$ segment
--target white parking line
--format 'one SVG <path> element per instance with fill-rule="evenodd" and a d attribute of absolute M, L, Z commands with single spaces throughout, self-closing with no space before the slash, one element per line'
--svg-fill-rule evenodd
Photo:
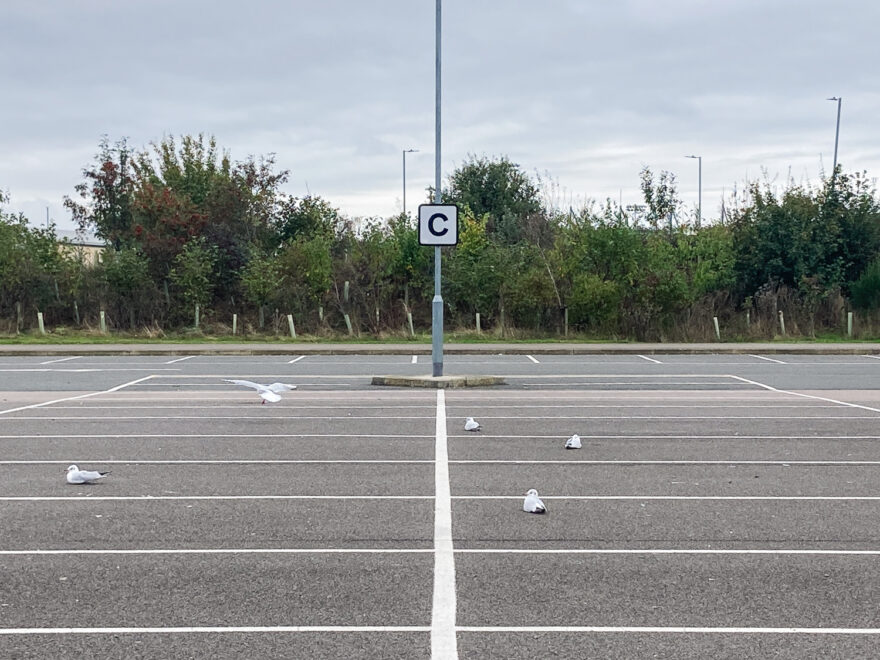
<path fill-rule="evenodd" d="M 639 355 L 636 357 L 639 357 L 650 362 L 658 364 L 662 364 L 662 362 L 653 358 L 648 357 L 644 355 Z"/>
<path fill-rule="evenodd" d="M 526 357 L 534 363 L 538 364 L 539 362 L 538 360 L 531 355 L 526 355 Z"/>
<path fill-rule="evenodd" d="M 433 553 L 434 549 L 426 548 L 317 548 L 218 548 L 172 549 L 160 548 L 158 549 L 69 549 L 47 550 L 40 549 L 34 550 L 0 550 L 0 556 L 78 555 L 192 555 L 215 554 L 422 554 Z"/>
<path fill-rule="evenodd" d="M 73 360 L 81 358 L 83 356 L 74 356 L 72 357 L 68 357 L 50 360 L 43 362 L 38 363 L 42 365 Z"/>
<path fill-rule="evenodd" d="M 41 501 L 66 502 L 110 501 L 163 501 L 220 500 L 224 501 L 247 500 L 434 500 L 435 495 L 268 495 L 156 495 L 110 496 L 73 495 L 69 496 L 0 496 L 0 501 L 36 502 Z M 880 496 L 677 496 L 655 495 L 542 495 L 542 500 L 571 501 L 847 501 L 880 501 Z M 488 500 L 522 500 L 522 495 L 459 495 L 450 497 L 451 500 L 471 501 Z"/>
<path fill-rule="evenodd" d="M 68 397 L 53 400 L 4 410 L 0 410 L 0 415 L 47 406 L 57 403 L 87 398 L 115 392 L 135 384 L 154 378 L 155 376 L 151 375 L 134 380 L 106 390 Z"/>
<path fill-rule="evenodd" d="M 456 621 L 456 586 L 451 513 L 451 493 L 449 476 L 445 400 L 445 392 L 441 388 L 437 393 L 435 464 L 434 543 L 435 553 L 431 632 L 431 656 L 436 659 L 453 659 L 458 657 L 455 625 Z"/>
<path fill-rule="evenodd" d="M 147 627 L 67 628 L 0 628 L 0 635 L 95 634 L 152 634 L 221 633 L 330 633 L 399 632 L 410 633 L 430 631 L 429 626 L 218 626 L 216 627 Z"/>
<path fill-rule="evenodd" d="M 457 626 L 457 632 L 508 633 L 641 633 L 656 634 L 663 633 L 686 634 L 783 634 L 822 635 L 880 635 L 880 628 L 797 628 L 737 627 L 674 627 L 638 626 L 523 626 L 519 627 L 509 626 Z"/>
<path fill-rule="evenodd" d="M 880 356 L 876 355 L 869 355 L 865 354 L 867 355 L 862 355 L 862 357 L 873 359 L 880 359 Z"/>
<path fill-rule="evenodd" d="M 190 359 L 191 359 L 196 356 L 186 356 L 179 358 L 175 359 L 165 362 L 165 364 L 171 364 L 176 363 Z"/>
<path fill-rule="evenodd" d="M 417 355 L 412 355 L 411 360 L 411 364 L 417 364 Z"/>
<path fill-rule="evenodd" d="M 21 628 L 0 628 L 0 635 L 65 635 L 78 634 L 101 635 L 143 634 L 198 634 L 245 633 L 414 633 L 430 632 L 433 628 L 426 626 L 252 626 L 180 627 L 163 627 Z M 880 628 L 826 628 L 712 627 L 603 626 L 455 626 L 452 632 L 504 633 L 581 633 L 690 634 L 831 635 L 880 635 Z"/>
<path fill-rule="evenodd" d="M 833 403 L 841 405 L 880 413 L 880 409 L 824 397 L 786 390 L 779 389 L 759 382 L 734 375 L 731 375 L 732 378 L 760 387 L 773 392 L 780 393 Z"/>
<path fill-rule="evenodd" d="M 786 362 L 776 359 L 754 354 L 749 354 L 749 356 L 758 359 L 780 364 L 786 364 Z"/>
<path fill-rule="evenodd" d="M 292 364 L 297 362 L 305 358 L 306 356 L 304 355 L 302 355 L 288 361 L 288 364 Z"/>

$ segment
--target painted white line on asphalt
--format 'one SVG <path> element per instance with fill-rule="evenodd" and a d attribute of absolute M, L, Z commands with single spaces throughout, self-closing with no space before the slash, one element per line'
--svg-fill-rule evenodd
<path fill-rule="evenodd" d="M 302 355 L 288 361 L 288 364 L 292 364 L 297 362 L 305 358 L 306 356 L 304 355 Z"/>
<path fill-rule="evenodd" d="M 164 371 L 180 371 L 180 368 L 102 368 L 98 367 L 88 368 L 57 368 L 47 367 L 45 368 L 30 368 L 8 369 L 0 369 L 1 373 L 36 372 L 65 373 L 92 373 L 115 372 L 134 372 L 147 371 L 151 372 Z M 170 379 L 175 375 L 168 374 L 163 376 Z"/>
<path fill-rule="evenodd" d="M 122 384 L 106 390 L 79 395 L 57 399 L 53 400 L 4 410 L 0 410 L 0 415 L 47 406 L 57 403 L 87 398 L 115 392 L 127 387 L 134 385 L 155 377 L 151 375 Z"/>
<path fill-rule="evenodd" d="M 780 360 L 759 355 L 755 354 L 749 354 L 750 357 L 767 361 L 780 364 L 786 364 L 786 362 Z"/>
<path fill-rule="evenodd" d="M 454 550 L 452 534 L 451 507 L 451 491 L 449 478 L 445 394 L 444 389 L 439 389 L 437 393 L 435 460 L 434 548 L 434 580 L 431 631 L 431 654 L 433 659 L 440 660 L 453 659 L 458 658 L 456 632 L 456 590 Z"/>
<path fill-rule="evenodd" d="M 417 360 L 418 356 L 416 355 L 412 355 L 411 360 L 411 364 L 417 364 Z"/>
<path fill-rule="evenodd" d="M 194 358 L 195 356 L 190 355 L 192 356 L 187 356 L 175 359 L 165 362 L 165 364 L 171 364 L 176 363 Z"/>
<path fill-rule="evenodd" d="M 23 421 L 64 422 L 72 420 L 85 420 L 99 422 L 106 420 L 122 421 L 127 420 L 135 421 L 140 420 L 161 420 L 173 422 L 179 420 L 203 420 L 213 422 L 217 420 L 243 420 L 243 415 L 229 416 L 208 415 L 188 416 L 182 415 L 170 416 L 166 415 L 124 416 L 107 415 L 103 416 L 90 416 L 55 416 L 51 417 L 41 416 L 33 416 L 29 417 L 21 416 L 6 418 L 10 421 Z M 250 418 L 265 420 L 284 420 L 288 421 L 299 420 L 392 420 L 410 419 L 421 420 L 434 419 L 429 415 L 405 416 L 398 415 L 390 416 L 347 416 L 343 417 L 330 415 L 322 416 L 292 415 L 283 416 L 261 415 Z M 813 417 L 805 419 L 854 419 L 851 417 L 824 418 L 818 417 Z M 760 419 L 755 417 L 742 417 L 742 419 Z M 521 419 L 543 419 L 527 417 Z M 509 419 L 509 417 L 503 417 L 495 419 Z M 721 417 L 716 419 L 727 419 L 727 417 Z M 798 416 L 792 419 L 803 419 Z M 624 419 L 611 417 L 609 419 Z"/>
<path fill-rule="evenodd" d="M 644 355 L 639 355 L 636 357 L 639 357 L 650 362 L 658 364 L 662 364 L 662 362 L 653 358 L 648 357 Z"/>
<path fill-rule="evenodd" d="M 766 389 L 773 392 L 796 396 L 833 403 L 841 405 L 880 413 L 880 409 L 872 407 L 847 402 L 834 399 L 787 390 L 780 389 L 752 380 L 744 378 L 739 376 L 731 375 L 732 378 Z"/>
<path fill-rule="evenodd" d="M 127 439 L 150 438 L 178 439 L 183 438 L 417 438 L 434 438 L 434 435 L 384 434 L 53 434 L 42 434 L 40 435 L 0 435 L 0 439 L 44 439 L 67 438 L 73 439 L 96 438 L 108 438 Z M 0 411 L 1 414 L 15 410 Z"/>
<path fill-rule="evenodd" d="M 564 460 L 510 460 L 488 459 L 451 459 L 447 462 L 451 464 L 569 465 L 644 466 L 667 465 L 685 466 L 690 465 L 732 465 L 797 467 L 802 466 L 880 466 L 880 461 L 856 460 L 847 461 L 843 460 Z M 205 465 L 289 464 L 426 464 L 435 463 L 434 459 L 196 459 L 163 460 L 119 459 L 107 460 L 99 458 L 83 458 L 80 462 L 86 464 L 163 465 Z M 70 460 L 0 460 L 0 465 L 68 465 Z"/>
<path fill-rule="evenodd" d="M 867 355 L 862 355 L 862 357 L 874 359 L 880 359 L 880 356 L 876 355 L 869 355 L 865 354 Z"/>
<path fill-rule="evenodd" d="M 21 628 L 0 628 L 0 635 L 64 635 L 87 634 L 93 635 L 150 634 L 198 634 L 248 633 L 418 633 L 431 631 L 431 627 L 425 626 L 228 626 L 206 627 L 170 627 Z M 680 627 L 612 626 L 456 626 L 453 632 L 474 633 L 588 633 L 711 634 L 858 635 L 880 635 L 880 628 L 818 628 Z"/>
<path fill-rule="evenodd" d="M 557 548 L 547 549 L 512 548 L 508 549 L 500 548 L 457 549 L 455 553 L 482 554 L 569 554 L 592 555 L 766 555 L 811 555 L 876 556 L 880 555 L 880 550 L 814 549 L 662 549 L 643 549 L 581 548 L 561 549 Z"/>
<path fill-rule="evenodd" d="M 526 357 L 534 363 L 538 364 L 539 362 L 538 360 L 531 355 L 526 355 Z"/>
<path fill-rule="evenodd" d="M 221 464 L 232 464 L 236 465 L 253 464 L 384 464 L 429 464 L 434 463 L 434 459 L 392 459 L 388 460 L 376 459 L 358 459 L 336 460 L 312 459 L 241 459 L 219 460 L 204 459 L 188 460 L 141 460 L 137 459 L 129 460 L 107 460 L 83 458 L 80 462 L 84 464 L 94 463 L 109 464 L 142 465 L 169 465 L 204 464 L 208 465 Z M 18 461 L 13 460 L 9 461 L 0 461 L 0 465 L 30 465 L 53 464 L 63 465 L 69 464 L 69 460 L 38 460 Z"/>
<path fill-rule="evenodd" d="M 563 460 L 499 460 L 489 459 L 483 460 L 472 459 L 468 460 L 450 460 L 449 463 L 462 464 L 519 464 L 588 465 L 628 466 L 637 465 L 675 465 L 679 466 L 696 465 L 748 465 L 789 467 L 790 466 L 880 466 L 880 461 L 861 461 L 809 460 Z M 52 463 L 62 464 L 66 461 L 52 461 Z M 90 462 L 103 462 L 99 460 Z"/>
<path fill-rule="evenodd" d="M 184 548 L 178 549 L 157 548 L 153 549 L 68 549 L 0 550 L 0 556 L 133 555 L 161 555 L 294 554 L 424 554 L 436 552 L 430 548 Z M 452 551 L 456 554 L 536 554 L 559 555 L 573 554 L 580 555 L 780 555 L 833 556 L 880 556 L 880 550 L 815 549 L 682 549 L 648 548 L 644 549 L 584 548 L 460 548 Z"/>
<path fill-rule="evenodd" d="M 81 358 L 83 356 L 74 356 L 72 357 L 68 357 L 50 360 L 38 363 L 42 365 L 73 360 Z"/>
<path fill-rule="evenodd" d="M 20 501 L 37 502 L 42 501 L 65 502 L 105 501 L 151 501 L 228 500 L 426 500 L 435 499 L 433 495 L 179 495 L 96 496 L 0 496 L 0 501 Z M 668 496 L 646 495 L 597 495 L 575 496 L 542 496 L 543 500 L 598 501 L 880 501 L 880 496 Z M 522 495 L 462 495 L 449 497 L 453 500 L 471 501 L 486 500 L 522 500 Z"/>
<path fill-rule="evenodd" d="M 434 549 L 426 548 L 422 549 L 366 548 L 215 548 L 169 549 L 162 548 L 158 549 L 69 549 L 47 550 L 42 549 L 32 550 L 0 550 L 0 556 L 78 555 L 192 555 L 215 554 L 422 554 L 433 553 Z"/>
<path fill-rule="evenodd" d="M 427 632 L 431 629 L 427 626 L 220 626 L 216 627 L 145 627 L 141 628 L 131 627 L 79 628 L 0 628 L 0 635 L 95 634 L 177 634 L 200 633 L 212 634 L 223 633 L 347 633 L 398 632 L 410 633 Z"/>
<path fill-rule="evenodd" d="M 764 501 L 880 501 L 880 496 L 688 496 L 632 495 L 596 495 L 574 496 L 546 496 L 542 494 L 540 499 L 545 500 L 605 501 Z M 461 496 L 452 496 L 452 499 L 461 500 L 522 500 L 522 495 L 505 496 L 485 495 L 465 495 Z"/>
<path fill-rule="evenodd" d="M 59 501 L 72 502 L 95 501 L 166 501 L 189 500 L 321 500 L 427 500 L 434 499 L 434 495 L 404 495 L 400 496 L 382 495 L 205 495 L 177 496 L 165 495 L 157 496 L 149 495 L 127 496 L 86 496 L 0 496 L 0 501 Z"/>
<path fill-rule="evenodd" d="M 685 634 L 796 634 L 809 635 L 880 635 L 880 628 L 795 628 L 739 627 L 665 627 L 643 626 L 523 626 L 519 627 L 507 626 L 457 626 L 457 632 L 506 633 L 644 633 L 655 634 L 662 633 Z"/>

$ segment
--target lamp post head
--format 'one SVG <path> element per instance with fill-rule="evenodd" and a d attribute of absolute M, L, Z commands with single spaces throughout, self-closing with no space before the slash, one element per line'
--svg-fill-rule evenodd
<path fill-rule="evenodd" d="M 838 97 L 834 96 L 835 97 L 831 97 L 827 98 L 827 100 L 838 101 L 838 102 L 842 101 L 842 97 Z"/>
<path fill-rule="evenodd" d="M 402 151 L 405 153 L 410 153 L 417 152 L 420 150 L 416 149 L 407 149 Z"/>
<path fill-rule="evenodd" d="M 687 155 L 686 158 L 697 159 L 701 159 L 701 156 L 693 155 Z"/>

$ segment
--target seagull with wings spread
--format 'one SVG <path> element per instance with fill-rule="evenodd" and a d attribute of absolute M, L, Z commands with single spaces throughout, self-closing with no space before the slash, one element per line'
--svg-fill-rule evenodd
<path fill-rule="evenodd" d="M 277 382 L 269 385 L 265 385 L 246 380 L 238 380 L 224 379 L 224 381 L 237 385 L 255 389 L 262 399 L 262 404 L 269 402 L 274 403 L 281 400 L 280 393 L 283 392 L 296 389 L 295 385 L 281 383 Z"/>

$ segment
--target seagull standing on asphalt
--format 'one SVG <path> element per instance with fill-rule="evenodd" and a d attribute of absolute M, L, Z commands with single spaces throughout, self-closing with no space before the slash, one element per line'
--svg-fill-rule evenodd
<path fill-rule="evenodd" d="M 523 506 L 523 510 L 526 512 L 538 514 L 543 514 L 546 512 L 546 508 L 543 502 L 538 496 L 536 489 L 531 489 L 527 491 Z"/>
<path fill-rule="evenodd" d="M 97 480 L 106 476 L 110 472 L 105 472 L 81 470 L 75 465 L 71 465 L 67 468 L 66 475 L 66 479 L 69 484 L 84 484 L 93 483 Z"/>
<path fill-rule="evenodd" d="M 477 422 L 471 417 L 467 417 L 465 424 L 465 431 L 481 431 L 481 425 Z"/>
<path fill-rule="evenodd" d="M 565 445 L 565 449 L 578 449 L 582 448 L 581 440 L 578 434 L 574 434 L 566 441 Z"/>
<path fill-rule="evenodd" d="M 262 404 L 269 402 L 274 403 L 282 400 L 278 393 L 296 389 L 295 385 L 286 384 L 277 382 L 269 385 L 264 385 L 246 380 L 236 380 L 224 379 L 224 381 L 237 385 L 256 389 L 262 399 Z"/>

